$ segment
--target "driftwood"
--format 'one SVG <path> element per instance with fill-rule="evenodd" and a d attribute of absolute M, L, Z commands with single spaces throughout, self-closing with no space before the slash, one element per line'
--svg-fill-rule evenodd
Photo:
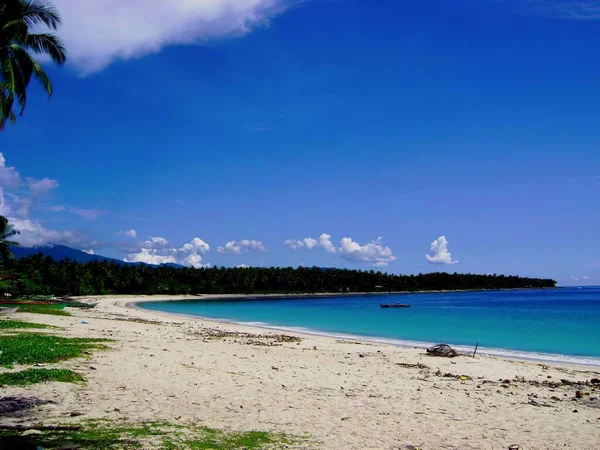
<path fill-rule="evenodd" d="M 434 346 L 427 349 L 427 354 L 431 356 L 447 357 L 451 358 L 454 357 L 459 356 L 459 353 L 448 345 L 444 344 L 439 344 Z"/>

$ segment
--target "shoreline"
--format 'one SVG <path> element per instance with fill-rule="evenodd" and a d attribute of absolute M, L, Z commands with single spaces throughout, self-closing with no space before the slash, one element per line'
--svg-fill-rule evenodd
<path fill-rule="evenodd" d="M 126 306 L 137 301 L 189 299 L 189 296 L 115 297 L 86 297 L 84 301 L 99 303 L 94 309 L 69 308 L 72 316 L 49 316 L 27 313 L 18 313 L 18 319 L 62 327 L 61 334 L 73 337 L 113 339 L 106 351 L 92 353 L 88 359 L 68 360 L 56 366 L 73 370 L 85 377 L 86 386 L 63 383 L 44 383 L 21 387 L 3 387 L 6 396 L 32 396 L 53 402 L 36 408 L 29 417 L 10 419 L 21 423 L 74 424 L 90 419 L 105 419 L 123 423 L 163 421 L 237 431 L 257 430 L 306 437 L 301 443 L 287 448 L 330 450 L 399 449 L 410 445 L 428 449 L 496 449 L 518 444 L 527 449 L 561 450 L 566 447 L 588 450 L 597 448 L 600 386 L 589 381 L 600 378 L 600 370 L 568 364 L 542 364 L 481 355 L 449 359 L 428 356 L 420 349 L 262 329 L 245 325 L 217 322 Z M 70 417 L 71 411 L 82 411 L 82 416 Z M 576 399 L 576 390 L 584 391 L 584 397 Z"/>
<path fill-rule="evenodd" d="M 148 300 L 147 297 L 166 297 L 173 298 L 177 301 L 188 300 L 192 301 L 197 300 L 205 301 L 216 300 L 222 301 L 231 300 L 254 300 L 267 299 L 322 298 L 353 297 L 388 296 L 398 295 L 441 294 L 487 292 L 528 291 L 535 291 L 561 289 L 564 287 L 560 286 L 558 287 L 528 288 L 483 289 L 437 290 L 403 291 L 376 291 L 354 292 L 332 292 L 310 293 L 280 293 L 246 294 L 239 293 L 231 294 L 181 294 L 165 295 L 161 294 L 144 296 L 135 294 L 127 295 L 121 295 L 117 294 L 104 296 L 75 296 L 71 298 L 114 297 L 124 298 L 131 297 L 139 298 L 135 303 L 140 303 L 154 300 Z"/>
<path fill-rule="evenodd" d="M 159 298 L 142 298 L 123 304 L 126 307 L 177 317 L 192 319 L 199 319 L 217 324 L 231 324 L 263 330 L 278 331 L 308 336 L 317 336 L 337 340 L 341 339 L 392 346 L 403 348 L 424 350 L 438 342 L 404 340 L 377 336 L 367 336 L 323 330 L 316 330 L 299 326 L 287 326 L 264 323 L 243 322 L 225 318 L 217 318 L 191 314 L 158 311 L 144 308 L 137 304 L 161 302 L 202 301 L 249 301 L 263 299 L 280 298 L 284 299 L 303 298 L 333 298 L 349 295 L 345 294 L 334 295 L 330 294 L 289 294 L 285 297 L 281 297 L 277 294 L 264 294 L 260 296 L 240 294 L 205 294 L 210 297 L 191 298 L 183 296 L 174 296 L 167 299 Z M 600 368 L 600 357 L 562 354 L 557 353 L 534 352 L 512 349 L 478 347 L 477 354 L 513 361 L 525 361 L 541 363 L 562 364 L 584 368 Z M 470 352 L 474 352 L 474 346 L 444 342 L 450 345 L 464 356 L 470 356 Z M 377 293 L 357 293 L 350 296 L 368 296 L 381 295 Z M 443 293 L 441 290 L 434 293 Z"/>

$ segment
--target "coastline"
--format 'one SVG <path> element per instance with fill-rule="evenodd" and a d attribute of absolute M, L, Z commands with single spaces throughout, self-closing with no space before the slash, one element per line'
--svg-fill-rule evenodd
<path fill-rule="evenodd" d="M 201 301 L 252 301 L 264 299 L 325 298 L 331 298 L 351 296 L 379 296 L 381 293 L 351 293 L 347 294 L 288 294 L 284 296 L 277 294 L 248 295 L 242 294 L 208 294 L 192 298 L 185 296 L 154 296 L 138 298 L 123 305 L 127 307 L 171 315 L 171 316 L 202 320 L 217 323 L 227 323 L 260 329 L 290 333 L 296 333 L 308 336 L 320 336 L 333 339 L 344 339 L 370 343 L 395 346 L 405 348 L 417 348 L 423 350 L 439 343 L 432 341 L 404 340 L 377 336 L 353 334 L 300 327 L 279 325 L 260 322 L 246 322 L 225 318 L 219 318 L 190 314 L 149 310 L 137 304 L 160 302 Z M 554 353 L 534 352 L 522 350 L 479 346 L 477 350 L 478 354 L 515 361 L 526 361 L 543 363 L 564 364 L 586 368 L 600 368 L 600 357 Z M 449 344 L 466 357 L 474 351 L 474 346 L 470 346 L 445 342 Z M 422 291 L 427 293 L 476 292 L 475 291 Z M 510 291 L 515 289 L 506 289 L 505 291 Z M 398 293 L 389 293 L 393 295 Z"/>
<path fill-rule="evenodd" d="M 552 290 L 563 288 L 559 286 L 560 287 L 526 288 L 484 289 L 431 290 L 407 291 L 376 291 L 354 292 L 335 292 L 313 293 L 279 293 L 257 294 L 220 294 L 158 295 L 143 296 L 137 295 L 117 295 L 100 296 L 105 298 L 114 297 L 125 298 L 129 297 L 136 298 L 136 303 L 156 301 L 167 301 L 200 300 L 204 301 L 217 300 L 221 301 L 232 300 L 252 300 L 276 298 L 276 299 L 313 298 L 361 297 L 378 296 L 408 295 L 425 294 L 439 294 L 481 292 L 531 291 Z M 148 299 L 148 297 L 164 298 L 164 300 L 156 300 Z M 90 296 L 72 297 L 75 298 L 91 298 Z"/>
<path fill-rule="evenodd" d="M 115 296 L 85 298 L 99 304 L 92 310 L 70 309 L 71 317 L 19 314 L 25 320 L 64 327 L 68 335 L 79 337 L 104 337 L 115 339 L 110 351 L 94 353 L 89 361 L 68 361 L 62 365 L 82 373 L 88 382 L 86 387 L 58 383 L 6 388 L 6 395 L 33 395 L 57 402 L 36 408 L 34 420 L 62 423 L 98 417 L 121 421 L 164 420 L 237 430 L 265 430 L 307 437 L 304 443 L 288 448 L 332 449 L 402 449 L 409 444 L 427 449 L 495 449 L 517 444 L 526 449 L 595 449 L 600 436 L 598 391 L 588 381 L 600 377 L 600 369 L 563 364 L 516 361 L 482 355 L 450 359 L 429 357 L 420 349 L 288 332 L 283 333 L 244 325 L 174 315 L 126 305 L 139 302 L 191 299 L 187 296 Z M 75 410 L 86 412 L 81 418 L 68 418 L 68 413 Z M 575 391 L 579 389 L 591 394 L 575 401 Z M 561 379 L 578 384 L 562 383 Z"/>

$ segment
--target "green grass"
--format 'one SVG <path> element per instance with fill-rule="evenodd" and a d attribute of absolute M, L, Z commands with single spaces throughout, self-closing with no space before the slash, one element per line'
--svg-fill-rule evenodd
<path fill-rule="evenodd" d="M 67 359 L 75 358 L 89 353 L 90 350 L 107 348 L 102 343 L 112 341 L 107 339 L 98 339 L 68 338 L 49 335 L 23 333 L 16 335 L 8 335 L 0 336 L 0 366 L 7 367 L 11 367 L 15 364 L 53 363 Z"/>
<path fill-rule="evenodd" d="M 225 431 L 202 427 L 178 425 L 161 422 L 150 422 L 129 425 L 115 423 L 108 420 L 90 420 L 81 423 L 82 429 L 73 431 L 48 431 L 39 436 L 31 437 L 25 442 L 18 432 L 10 431 L 0 432 L 0 447 L 20 445 L 24 447 L 25 444 L 34 445 L 47 449 L 57 449 L 66 446 L 87 449 L 149 449 L 180 450 L 184 449 L 197 450 L 233 450 L 237 449 L 254 450 L 280 448 L 285 444 L 294 443 L 288 438 L 282 435 L 258 431 L 238 433 Z"/>
<path fill-rule="evenodd" d="M 21 386 L 50 381 L 73 383 L 80 383 L 84 381 L 82 376 L 79 374 L 67 369 L 35 369 L 31 368 L 23 371 L 12 373 L 6 373 L 0 374 L 0 385 Z"/>
<path fill-rule="evenodd" d="M 283 437 L 260 431 L 253 431 L 241 433 L 225 433 L 218 430 L 204 428 L 204 436 L 199 438 L 186 440 L 175 442 L 168 438 L 163 440 L 163 447 L 167 450 L 183 448 L 194 450 L 206 450 L 213 449 L 217 450 L 238 449 L 261 449 L 278 444 L 289 443 L 289 441 Z"/>
<path fill-rule="evenodd" d="M 68 312 L 63 310 L 64 306 L 59 304 L 38 305 L 24 304 L 16 304 L 13 306 L 20 306 L 16 313 L 30 313 L 51 315 L 66 316 L 72 315 Z M 10 306 L 9 304 L 5 306 Z"/>
<path fill-rule="evenodd" d="M 0 330 L 7 329 L 55 329 L 60 328 L 54 326 L 42 324 L 21 321 L 9 320 L 0 320 Z"/>

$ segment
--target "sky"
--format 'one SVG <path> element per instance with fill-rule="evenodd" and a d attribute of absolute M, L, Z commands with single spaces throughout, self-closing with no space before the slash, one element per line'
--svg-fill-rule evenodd
<path fill-rule="evenodd" d="M 60 68 L 44 63 L 55 87 L 50 101 L 32 83 L 25 114 L 0 134 L 0 210 L 19 230 L 22 245 L 62 244 L 110 257 L 153 263 L 173 262 L 193 266 L 321 266 L 408 273 L 439 271 L 512 274 L 554 278 L 562 285 L 600 284 L 600 57 L 600 0 L 433 0 L 426 2 L 400 2 L 393 0 L 171 0 L 102 1 L 54 0 L 64 19 L 60 33 L 69 51 L 68 65 Z"/>

